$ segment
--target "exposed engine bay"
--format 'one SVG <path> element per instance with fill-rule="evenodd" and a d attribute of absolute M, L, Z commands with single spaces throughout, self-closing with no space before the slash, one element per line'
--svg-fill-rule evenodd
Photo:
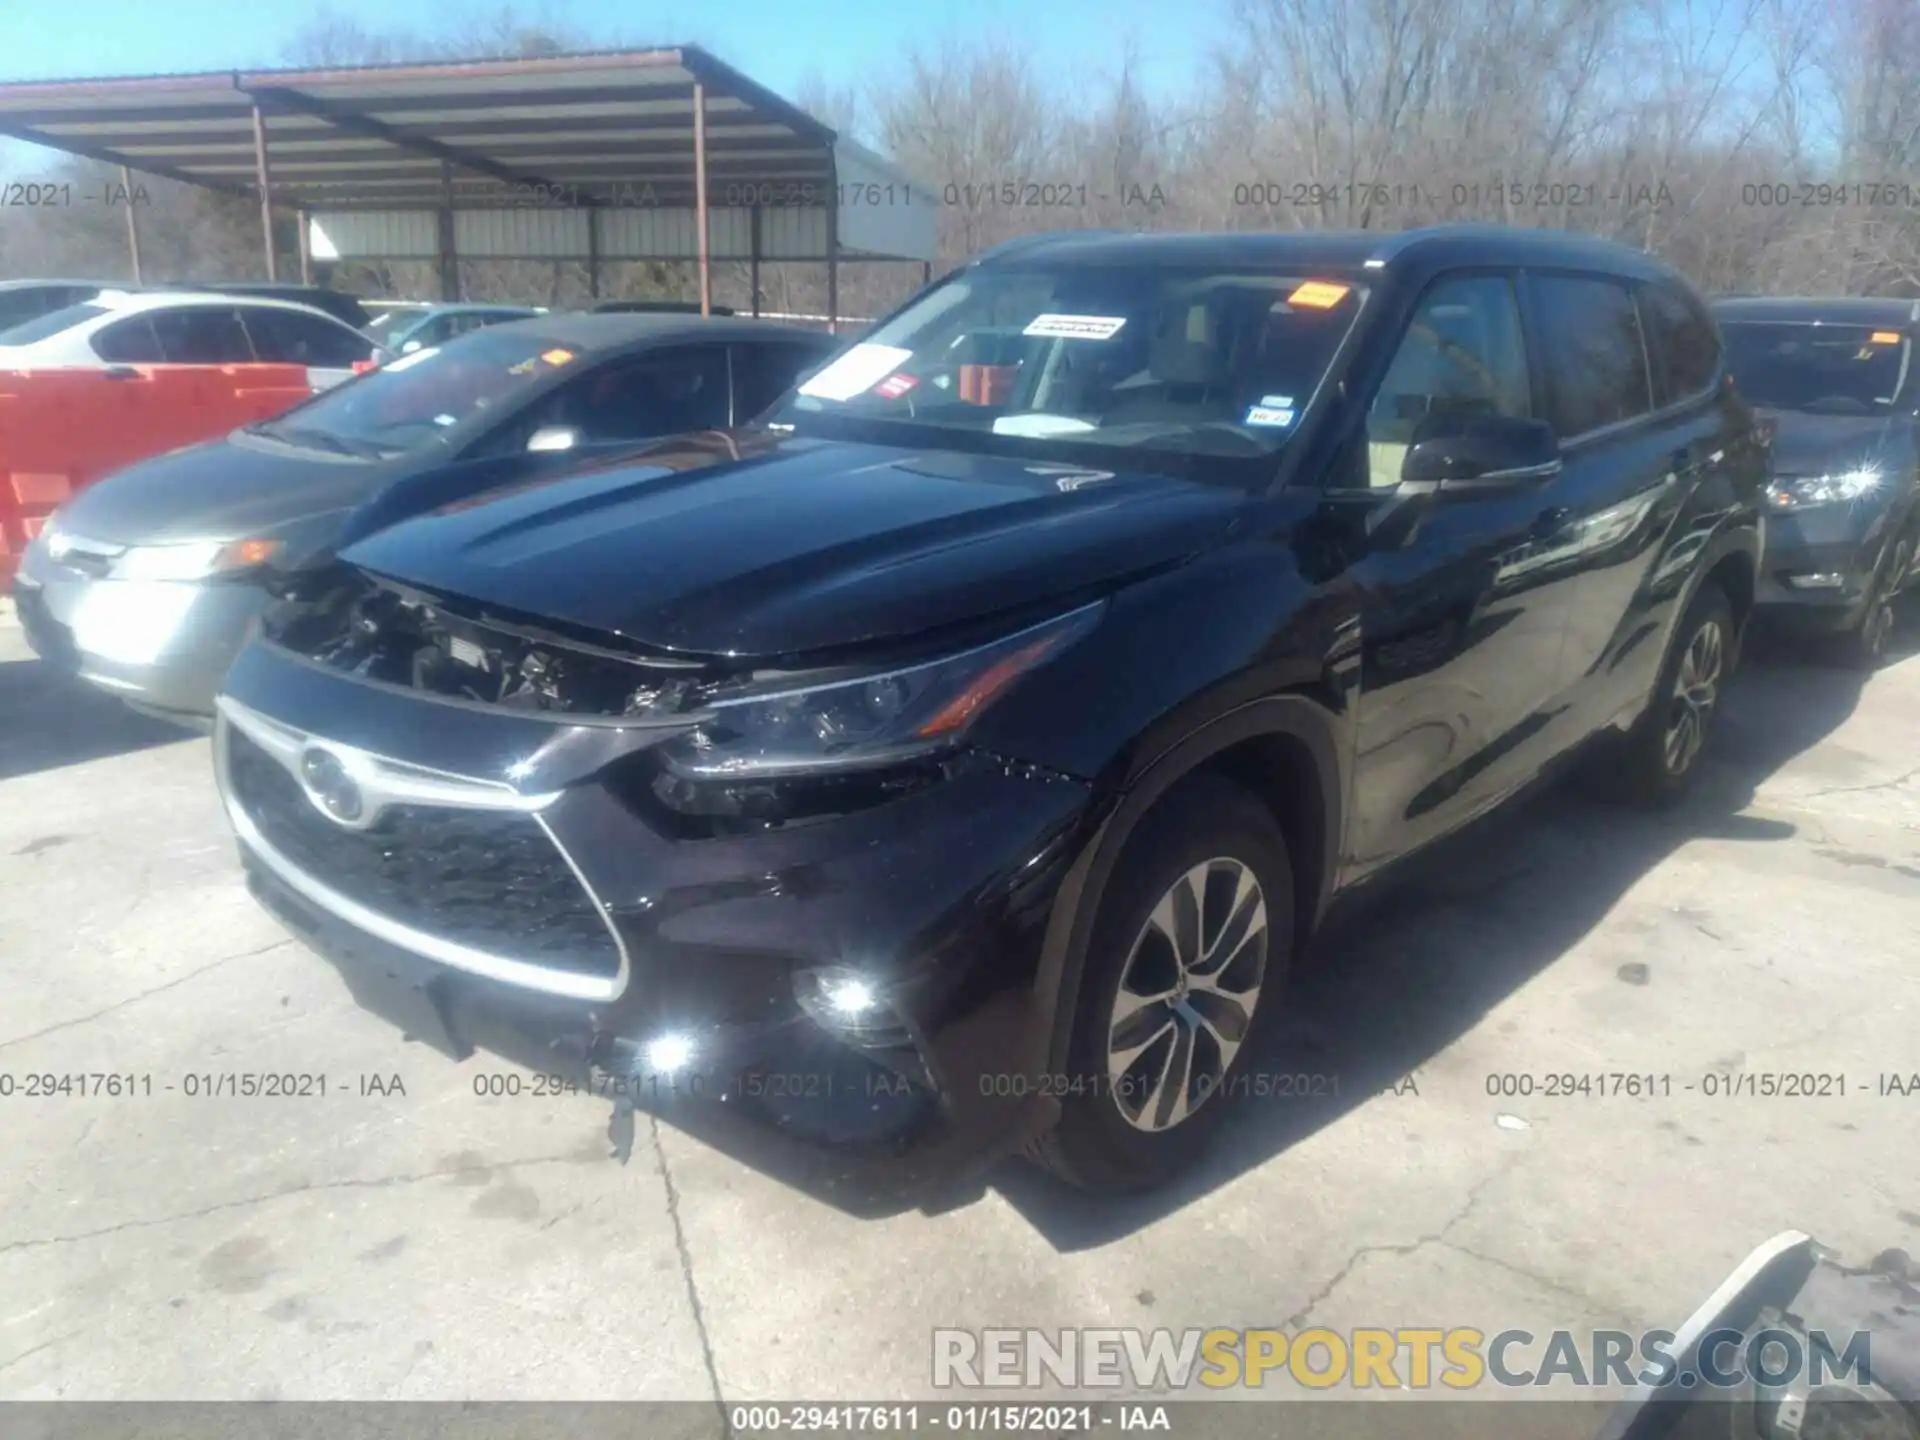
<path fill-rule="evenodd" d="M 483 612 L 350 567 L 337 567 L 286 592 L 262 622 L 265 637 L 314 661 L 370 680 L 502 707 L 617 717 L 674 713 L 692 706 L 696 690 L 723 677 L 707 662 L 614 648 L 538 625 Z"/>

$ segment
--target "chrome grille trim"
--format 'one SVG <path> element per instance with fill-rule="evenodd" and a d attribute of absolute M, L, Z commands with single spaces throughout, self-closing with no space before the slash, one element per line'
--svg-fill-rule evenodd
<path fill-rule="evenodd" d="M 611 1001 L 624 993 L 631 978 L 631 959 L 624 939 L 612 921 L 605 904 L 541 812 L 559 797 L 559 792 L 524 797 L 505 784 L 435 771 L 336 743 L 283 724 L 223 695 L 218 698 L 214 742 L 216 782 L 225 812 L 241 843 L 284 883 L 321 910 L 387 943 L 453 968 L 526 989 L 573 999 Z M 297 778 L 298 758 L 311 743 L 362 762 L 361 784 L 381 805 L 402 803 L 527 814 L 533 819 L 587 896 L 615 945 L 619 965 L 611 978 L 578 974 L 489 952 L 438 936 L 389 917 L 335 890 L 297 866 L 262 834 L 232 793 L 229 781 L 229 728 L 239 730 Z"/>

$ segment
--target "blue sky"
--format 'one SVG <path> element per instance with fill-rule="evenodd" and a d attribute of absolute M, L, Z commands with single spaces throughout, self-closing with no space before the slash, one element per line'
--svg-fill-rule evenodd
<path fill-rule="evenodd" d="M 778 93 L 791 95 L 811 71 L 838 85 L 883 80 L 912 42 L 933 45 L 944 36 L 1012 35 L 1029 50 L 1041 74 L 1056 73 L 1065 86 L 1090 72 L 1117 70 L 1130 37 L 1135 44 L 1142 82 L 1156 91 L 1178 89 L 1216 41 L 1222 7 L 1207 7 L 1214 20 L 1195 20 L 1196 6 L 1152 0 L 978 0 L 936 8 L 914 2 L 875 4 L 870 0 L 659 0 L 647 5 L 611 5 L 605 0 L 525 0 L 510 7 L 521 18 L 556 21 L 608 45 L 700 44 Z M 0 45 L 0 81 L 64 79 L 271 66 L 284 63 L 284 49 L 302 27 L 324 12 L 350 18 L 369 30 L 434 34 L 467 15 L 480 20 L 500 12 L 501 0 L 87 0 L 0 0 L 6 42 Z M 17 179 L 58 162 L 60 156 L 0 140 L 0 176 Z"/>
<path fill-rule="evenodd" d="M 777 91 L 790 91 L 810 69 L 842 83 L 885 71 L 912 40 L 936 41 L 943 33 L 1013 35 L 1066 84 L 1076 72 L 1115 65 L 1129 33 L 1137 39 L 1148 84 L 1175 85 L 1204 53 L 1216 32 L 1194 18 L 1197 7 L 1157 0 L 980 0 L 949 6 L 843 0 L 663 0 L 648 5 L 614 6 L 603 0 L 535 0 L 512 7 L 521 16 L 561 20 L 605 43 L 701 44 Z M 275 65 L 290 38 L 322 10 L 350 17 L 368 28 L 432 32 L 450 16 L 494 14 L 500 0 L 277 0 L 6 0 L 5 44 L 0 46 L 0 80 L 56 79 Z"/>

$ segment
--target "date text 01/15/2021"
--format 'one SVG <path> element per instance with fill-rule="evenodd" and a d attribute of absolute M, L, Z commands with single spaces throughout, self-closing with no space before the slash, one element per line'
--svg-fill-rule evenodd
<path fill-rule="evenodd" d="M 171 1076 L 118 1071 L 114 1072 L 0 1072 L 0 1100 L 136 1099 L 175 1094 L 188 1099 L 320 1099 L 343 1096 L 362 1098 L 404 1097 L 408 1092 L 398 1073 L 365 1073 L 340 1077 L 317 1072 L 186 1072 Z"/>
<path fill-rule="evenodd" d="M 987 1403 L 932 1405 L 909 1403 L 855 1404 L 752 1404 L 731 1406 L 728 1415 L 730 1433 L 740 1437 L 797 1433 L 856 1433 L 941 1432 L 964 1436 L 991 1433 L 1029 1433 L 1048 1435 L 1091 1432 L 1097 1429 L 1170 1432 L 1174 1428 L 1166 1405 L 1132 1403 L 1108 1405 L 1045 1403 Z"/>
<path fill-rule="evenodd" d="M 137 182 L 130 187 L 120 182 L 105 183 L 97 189 L 86 186 L 77 187 L 68 181 L 4 180 L 0 184 L 0 208 L 70 208 L 77 202 L 84 205 L 95 204 L 107 207 L 123 205 L 146 205 L 151 201 L 143 186 Z"/>

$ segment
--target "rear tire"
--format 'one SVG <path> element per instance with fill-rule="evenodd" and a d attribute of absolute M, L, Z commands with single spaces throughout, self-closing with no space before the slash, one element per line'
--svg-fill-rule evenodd
<path fill-rule="evenodd" d="M 1619 782 L 1628 799 L 1656 809 L 1675 804 L 1690 789 L 1719 713 L 1721 694 L 1737 654 L 1738 637 L 1731 604 L 1717 584 L 1705 582 L 1678 624 L 1647 709 L 1625 740 Z"/>
<path fill-rule="evenodd" d="M 1892 543 L 1874 578 L 1869 598 L 1859 623 L 1841 636 L 1833 655 L 1838 662 L 1852 669 L 1871 671 L 1880 667 L 1886 656 L 1887 641 L 1894 624 L 1894 602 L 1912 565 L 1913 540 L 1903 535 Z"/>
<path fill-rule="evenodd" d="M 1029 1156 L 1075 1187 L 1114 1194 L 1144 1189 L 1170 1179 L 1195 1160 L 1222 1119 L 1235 1079 L 1260 1045 L 1280 1004 L 1291 960 L 1294 914 L 1292 871 L 1283 833 L 1267 810 L 1248 793 L 1222 778 L 1202 773 L 1177 783 L 1141 821 L 1108 881 L 1095 919 L 1077 999 L 1058 1126 L 1029 1147 Z"/>

